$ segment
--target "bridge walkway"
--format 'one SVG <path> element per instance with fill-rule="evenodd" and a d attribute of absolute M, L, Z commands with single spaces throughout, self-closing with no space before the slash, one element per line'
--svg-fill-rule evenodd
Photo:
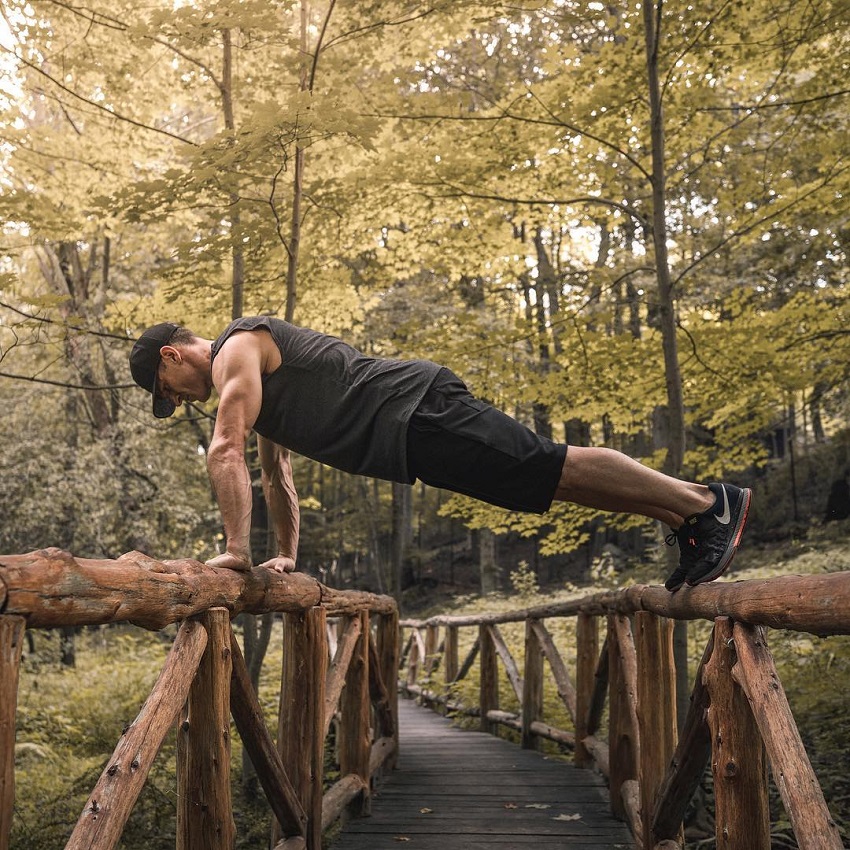
<path fill-rule="evenodd" d="M 535 850 L 614 850 L 635 846 L 627 827 L 611 816 L 605 783 L 600 775 L 481 732 L 462 730 L 443 717 L 406 699 L 399 702 L 400 756 L 396 770 L 381 785 L 372 799 L 372 816 L 350 820 L 331 846 L 332 850 L 398 850 L 402 847 L 419 850 L 510 850 L 529 847 Z"/>

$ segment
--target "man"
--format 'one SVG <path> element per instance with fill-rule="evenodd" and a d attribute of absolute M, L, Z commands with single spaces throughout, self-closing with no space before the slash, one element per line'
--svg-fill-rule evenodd
<path fill-rule="evenodd" d="M 135 382 L 153 395 L 153 415 L 166 418 L 184 401 L 207 401 L 214 387 L 220 396 L 216 424 L 207 458 L 209 474 L 223 518 L 227 551 L 207 562 L 210 566 L 250 570 L 251 484 L 243 453 L 251 429 L 258 433 L 263 482 L 278 543 L 278 556 L 261 565 L 280 572 L 294 571 L 298 541 L 299 510 L 289 455 L 290 450 L 343 470 L 408 483 L 416 479 L 510 509 L 543 514 L 555 499 L 607 511 L 640 514 L 669 524 L 680 547 L 680 563 L 665 585 L 671 591 L 713 580 L 725 571 L 737 550 L 748 515 L 752 492 L 726 484 L 701 485 L 673 479 L 611 449 L 561 445 L 540 437 L 496 409 L 472 397 L 454 373 L 426 360 L 402 361 L 367 357 L 338 339 L 270 317 L 253 317 L 233 321 L 214 342 L 169 322 L 147 329 L 129 355 Z"/>

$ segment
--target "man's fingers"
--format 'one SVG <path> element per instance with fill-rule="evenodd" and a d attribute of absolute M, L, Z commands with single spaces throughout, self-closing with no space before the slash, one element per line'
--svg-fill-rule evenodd
<path fill-rule="evenodd" d="M 282 574 L 292 572 L 296 570 L 296 564 L 294 558 L 284 557 L 278 557 L 269 560 L 259 566 L 261 566 Z"/>

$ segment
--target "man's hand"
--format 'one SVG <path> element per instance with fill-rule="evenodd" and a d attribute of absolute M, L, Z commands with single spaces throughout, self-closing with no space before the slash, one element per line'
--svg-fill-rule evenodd
<path fill-rule="evenodd" d="M 285 556 L 279 556 L 263 563 L 260 566 L 274 571 L 280 573 L 288 573 L 296 570 L 296 566 L 295 559 Z"/>
<path fill-rule="evenodd" d="M 228 551 L 205 562 L 207 566 L 219 568 L 224 568 L 239 571 L 250 571 L 252 567 L 250 556 L 232 553 Z"/>

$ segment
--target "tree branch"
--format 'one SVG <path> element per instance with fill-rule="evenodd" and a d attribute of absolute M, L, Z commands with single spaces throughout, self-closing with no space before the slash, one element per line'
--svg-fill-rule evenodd
<path fill-rule="evenodd" d="M 475 192 L 463 189 L 445 181 L 440 181 L 437 185 L 447 186 L 455 190 L 454 193 L 444 193 L 439 196 L 444 198 L 457 197 L 464 197 L 530 206 L 589 204 L 599 205 L 619 210 L 629 217 L 635 220 L 644 227 L 648 226 L 647 221 L 635 210 L 623 203 L 599 197 L 589 196 L 580 196 L 565 199 L 553 198 L 537 198 L 533 199 L 508 197 L 491 193 Z M 413 184 L 415 185 L 433 185 L 435 184 Z"/>
<path fill-rule="evenodd" d="M 29 376 L 8 373 L 0 371 L 0 377 L 24 381 L 51 385 L 71 389 L 90 391 L 108 391 L 120 389 L 128 389 L 136 387 L 136 383 L 105 385 L 84 385 Z"/>
<path fill-rule="evenodd" d="M 164 129 L 149 125 L 112 110 L 77 93 L 56 79 L 37 65 L 21 56 L 13 49 L 0 45 L 2 52 L 13 57 L 17 61 L 49 80 L 52 84 L 72 97 L 111 116 L 111 117 L 149 131 L 167 136 L 182 143 L 197 147 L 197 143 Z"/>
<path fill-rule="evenodd" d="M 39 322 L 45 324 L 59 325 L 63 327 L 67 330 L 94 336 L 119 340 L 126 343 L 133 341 L 130 337 L 124 336 L 103 331 L 99 331 L 84 327 L 72 325 L 63 321 L 59 321 L 45 317 L 29 314 L 5 302 L 0 301 L 0 307 L 10 310 L 28 320 Z"/>
<path fill-rule="evenodd" d="M 778 209 L 771 208 L 769 212 L 753 221 L 746 226 L 738 229 L 721 239 L 686 266 L 676 277 L 673 282 L 673 286 L 677 287 L 682 280 L 712 255 L 735 240 L 748 234 L 763 224 L 775 220 L 806 199 L 816 194 L 829 185 L 831 181 L 848 170 L 850 166 L 846 165 L 839 168 L 836 162 L 833 167 L 833 173 L 826 175 L 820 183 L 806 192 L 790 200 Z"/>
<path fill-rule="evenodd" d="M 335 6 L 336 0 L 331 0 L 316 43 L 310 75 L 308 88 L 311 93 L 313 92 L 315 78 L 320 51 L 329 21 Z"/>

